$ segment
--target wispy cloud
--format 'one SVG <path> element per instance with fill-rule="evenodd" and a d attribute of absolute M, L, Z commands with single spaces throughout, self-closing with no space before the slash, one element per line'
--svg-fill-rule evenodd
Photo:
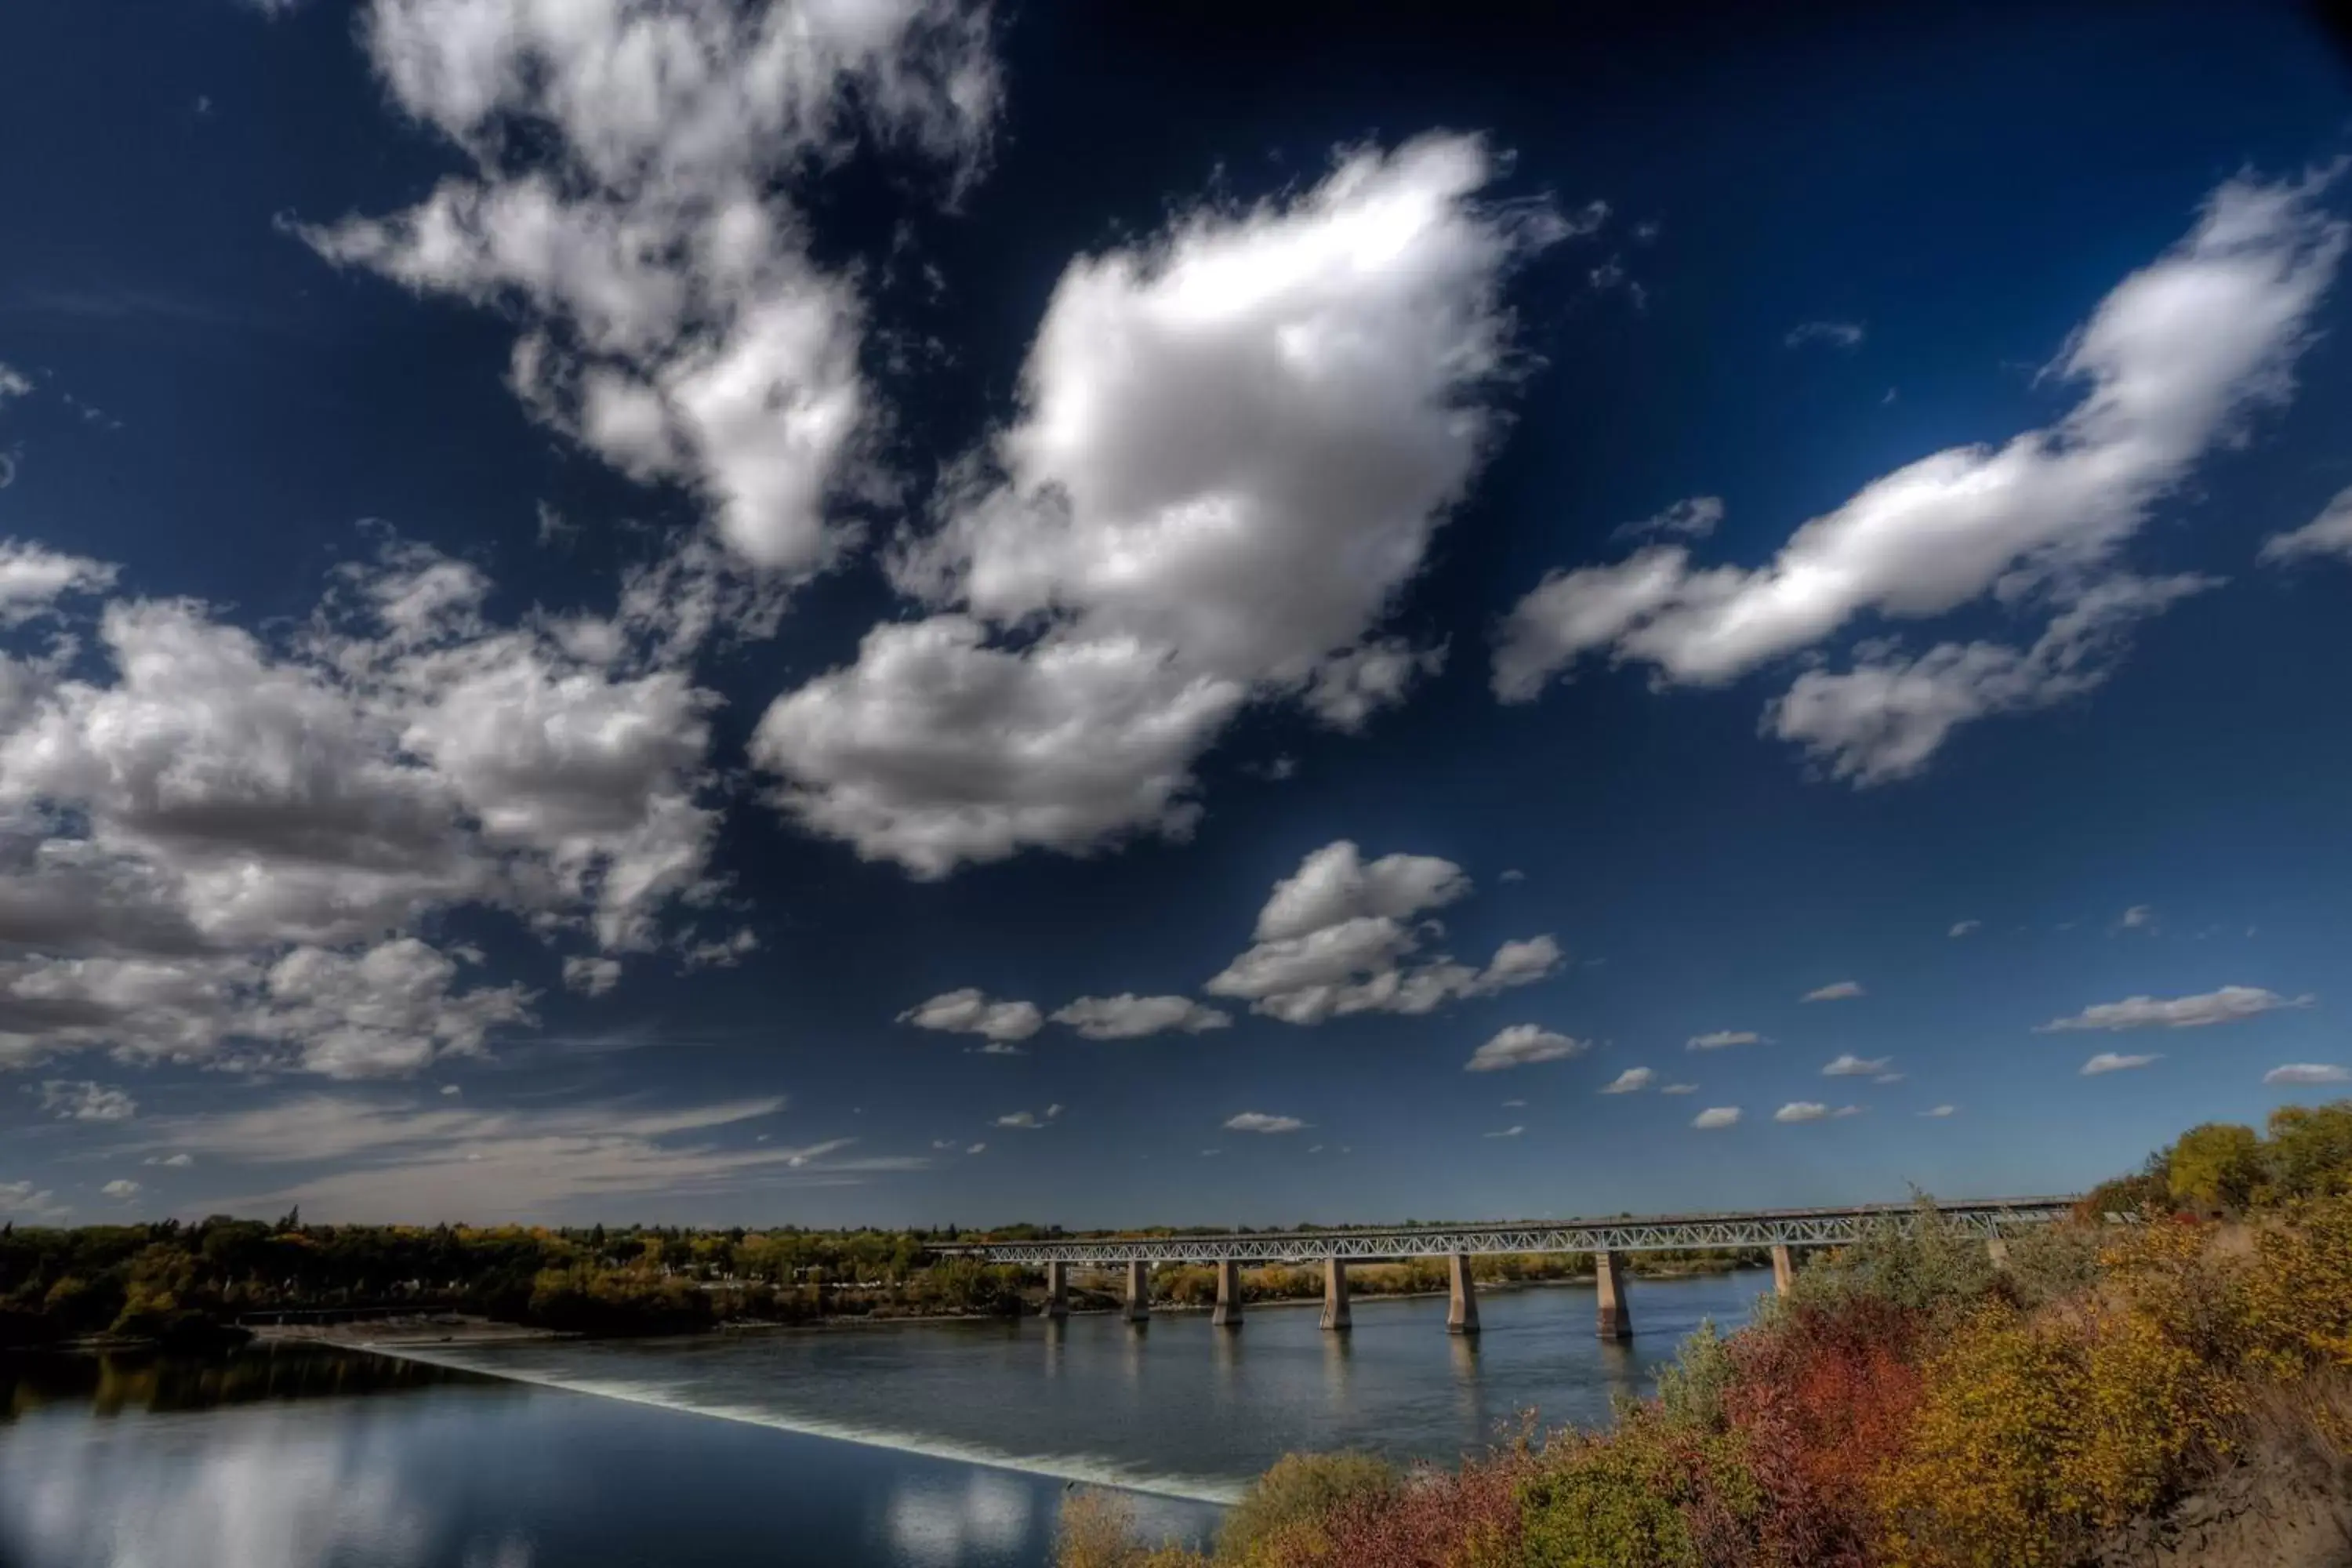
<path fill-rule="evenodd" d="M 1948 935 L 1955 939 L 1963 938 L 1978 932 L 1982 928 L 1982 921 L 1969 919 L 1957 921 L 1949 928 Z"/>
<path fill-rule="evenodd" d="M 1790 331 L 1784 338 L 1784 346 L 1794 348 L 1818 343 L 1843 350 L 1853 350 L 1863 342 L 1866 334 L 1865 324 L 1858 321 L 1824 320 L 1802 322 Z"/>
<path fill-rule="evenodd" d="M 1261 1134 L 1274 1134 L 1294 1132 L 1308 1125 L 1296 1117 L 1251 1111 L 1235 1114 L 1222 1124 L 1225 1130 Z"/>
<path fill-rule="evenodd" d="M 1919 1117 L 1927 1119 L 1945 1119 L 1956 1115 L 1958 1107 L 1949 1104 L 1941 1104 L 1917 1113 Z"/>
<path fill-rule="evenodd" d="M 1752 1030 L 1720 1030 L 1691 1037 L 1686 1043 L 1686 1050 L 1711 1050 L 1741 1046 L 1767 1043 L 1766 1037 Z"/>
<path fill-rule="evenodd" d="M 1588 1050 L 1591 1043 L 1528 1023 L 1504 1027 L 1477 1049 L 1465 1064 L 1465 1071 L 1488 1072 L 1575 1057 Z"/>
<path fill-rule="evenodd" d="M 2315 998 L 2308 994 L 2290 999 L 2264 988 L 2230 985 L 2212 992 L 2163 1000 L 2138 994 L 2117 1002 L 2093 1005 L 2074 1016 L 2054 1019 L 2040 1027 L 2039 1032 L 2089 1031 L 2116 1031 L 2143 1028 L 2179 1028 L 2206 1026 L 2249 1018 L 2275 1010 L 2310 1005 Z"/>
<path fill-rule="evenodd" d="M 1847 1052 L 1839 1056 L 1825 1065 L 1822 1070 L 1823 1076 L 1836 1077 L 1864 1076 L 1879 1078 L 1888 1072 L 1893 1058 L 1863 1058 Z"/>
<path fill-rule="evenodd" d="M 1486 1132 L 1484 1136 L 1489 1139 L 1507 1139 L 1517 1138 L 1522 1135 L 1525 1130 L 1523 1125 L 1515 1125 L 1503 1130 Z"/>
<path fill-rule="evenodd" d="M 1639 1091 L 1649 1087 L 1655 1076 L 1654 1070 L 1645 1067 L 1635 1067 L 1624 1070 L 1599 1091 L 1604 1094 L 1621 1094 Z"/>
<path fill-rule="evenodd" d="M 2081 1076 L 2098 1076 L 2113 1072 L 2145 1068 L 2160 1059 L 2161 1054 L 2129 1055 L 2103 1051 L 2085 1061 L 2079 1070 Z"/>
<path fill-rule="evenodd" d="M 2352 1070 L 2341 1065 L 2313 1063 L 2284 1064 L 2264 1073 L 2263 1081 L 2267 1085 L 2304 1086 L 2341 1084 L 2352 1081 Z"/>
<path fill-rule="evenodd" d="M 1804 994 L 1801 1000 L 1809 1003 L 1856 998 L 1867 994 L 1861 984 L 1852 979 L 1825 984 Z"/>

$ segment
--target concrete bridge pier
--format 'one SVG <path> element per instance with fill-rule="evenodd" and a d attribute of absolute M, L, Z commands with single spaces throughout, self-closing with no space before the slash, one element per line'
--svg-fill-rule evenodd
<path fill-rule="evenodd" d="M 1450 1335 L 1472 1335 L 1480 1331 L 1469 1255 L 1457 1252 L 1449 1256 L 1449 1305 L 1446 1327 Z"/>
<path fill-rule="evenodd" d="M 1348 1330 L 1351 1321 L 1345 1262 L 1336 1257 L 1328 1257 L 1325 1261 L 1324 1302 L 1319 1327 L 1328 1331 Z"/>
<path fill-rule="evenodd" d="M 1237 1328 L 1241 1326 L 1243 1304 L 1239 1264 L 1232 1259 L 1223 1259 L 1216 1263 L 1216 1300 L 1212 1318 L 1213 1326 Z"/>
<path fill-rule="evenodd" d="M 1150 1265 L 1143 1259 L 1129 1259 L 1127 1266 L 1126 1299 L 1123 1313 L 1126 1321 L 1134 1323 L 1148 1323 L 1150 1317 Z"/>
<path fill-rule="evenodd" d="M 1594 1254 L 1598 1296 L 1598 1336 L 1603 1340 L 1629 1341 L 1633 1333 L 1626 1293 L 1627 1280 L 1623 1263 L 1615 1252 L 1604 1250 Z"/>
<path fill-rule="evenodd" d="M 1068 1263 L 1055 1259 L 1045 1265 L 1046 1292 L 1042 1315 L 1050 1319 L 1066 1319 L 1069 1314 L 1067 1281 L 1068 1278 Z"/>
<path fill-rule="evenodd" d="M 1794 1263 L 1791 1249 L 1787 1244 L 1774 1244 L 1770 1249 L 1771 1261 L 1776 1294 L 1784 1297 L 1790 1294 L 1793 1288 Z"/>

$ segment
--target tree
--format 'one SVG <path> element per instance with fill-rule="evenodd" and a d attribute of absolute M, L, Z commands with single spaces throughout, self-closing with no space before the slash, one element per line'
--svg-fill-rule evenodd
<path fill-rule="evenodd" d="M 2278 1108 L 2269 1116 L 2264 1195 L 2275 1200 L 2320 1196 L 2352 1189 L 2352 1100 L 2341 1100 L 2315 1108 L 2291 1106 Z"/>
<path fill-rule="evenodd" d="M 2168 1186 L 2174 1202 L 2209 1213 L 2241 1210 L 2248 1204 L 2263 1177 L 2263 1149 L 2254 1130 L 2236 1123 L 2205 1123 L 2184 1133 L 2173 1148 L 2168 1164 Z"/>

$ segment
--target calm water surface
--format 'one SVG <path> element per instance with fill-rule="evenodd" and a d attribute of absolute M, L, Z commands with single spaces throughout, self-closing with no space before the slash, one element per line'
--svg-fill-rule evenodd
<path fill-rule="evenodd" d="M 1605 1420 L 1612 1391 L 1640 1392 L 1700 1318 L 1742 1321 L 1766 1279 L 1748 1275 L 1635 1284 L 1636 1341 L 1625 1347 L 1595 1341 L 1591 1290 L 1541 1289 L 1486 1297 L 1475 1343 L 1443 1333 L 1444 1301 L 1357 1301 L 1351 1334 L 1321 1333 L 1312 1309 L 1254 1309 L 1238 1335 L 1212 1330 L 1203 1316 L 1162 1316 L 1139 1331 L 1110 1316 L 1004 1323 L 860 1327 L 683 1342 L 536 1344 L 439 1352 L 428 1363 L 333 1352 L 252 1353 L 221 1364 L 0 1363 L 0 1568 L 615 1568 L 722 1561 L 852 1568 L 1027 1568 L 1046 1562 L 1055 1518 L 1072 1479 L 1122 1485 L 1153 1532 L 1198 1540 L 1249 1478 L 1290 1448 L 1353 1447 L 1442 1460 L 1483 1445 L 1532 1407 L 1546 1425 Z"/>

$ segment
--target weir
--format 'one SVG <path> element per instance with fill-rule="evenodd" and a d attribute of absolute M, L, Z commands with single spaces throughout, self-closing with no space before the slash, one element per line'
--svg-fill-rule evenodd
<path fill-rule="evenodd" d="M 1785 1296 L 1793 1287 L 1797 1249 L 1850 1245 L 1883 1229 L 1907 1234 L 1921 1221 L 1921 1205 L 1906 1204 L 1532 1223 L 1191 1234 L 1099 1235 L 1082 1237 L 934 1245 L 933 1252 L 1045 1269 L 1047 1316 L 1066 1316 L 1068 1267 L 1126 1269 L 1125 1318 L 1139 1324 L 1150 1321 L 1150 1268 L 1159 1262 L 1213 1265 L 1216 1270 L 1215 1325 L 1237 1329 L 1242 1320 L 1241 1267 L 1246 1263 L 1324 1264 L 1323 1329 L 1344 1330 L 1351 1323 L 1346 1266 L 1352 1260 L 1445 1258 L 1449 1274 L 1448 1332 L 1475 1335 L 1478 1325 L 1472 1262 L 1476 1256 L 1584 1252 L 1594 1259 L 1598 1300 L 1596 1331 L 1601 1338 L 1622 1341 L 1632 1335 L 1626 1254 L 1665 1250 L 1769 1250 L 1776 1290 Z M 2006 1262 L 2009 1234 L 2065 1217 L 2076 1200 L 2063 1196 L 1974 1200 L 1934 1205 L 1937 1221 L 1953 1231 L 1983 1238 L 1997 1266 Z"/>

